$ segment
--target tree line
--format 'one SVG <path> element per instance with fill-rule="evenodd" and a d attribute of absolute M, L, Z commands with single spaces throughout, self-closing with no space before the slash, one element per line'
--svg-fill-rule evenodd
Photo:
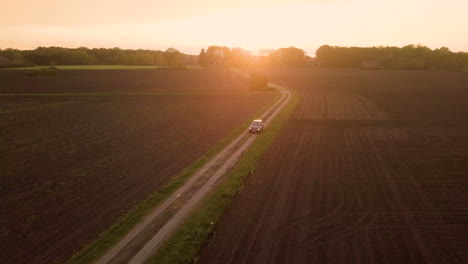
<path fill-rule="evenodd" d="M 419 45 L 408 45 L 400 48 L 387 46 L 385 47 L 345 47 L 322 45 L 316 52 L 316 58 L 321 67 L 343 67 L 354 68 L 363 66 L 363 62 L 374 61 L 383 68 L 398 69 L 445 69 L 452 70 L 468 68 L 468 52 L 451 52 L 448 48 L 444 47 L 433 50 L 425 46 Z"/>
<path fill-rule="evenodd" d="M 456 70 L 468 68 L 468 52 L 452 52 L 448 48 L 444 47 L 433 50 L 425 46 L 419 45 L 409 45 L 402 47 L 384 46 L 376 47 L 346 47 L 323 45 L 316 52 L 316 58 L 314 59 L 308 56 L 304 50 L 295 47 L 281 48 L 276 50 L 272 49 L 268 49 L 260 50 L 258 55 L 254 56 L 247 51 L 240 48 L 235 48 L 231 49 L 224 46 L 209 46 L 206 50 L 202 49 L 199 55 L 199 63 L 203 66 L 221 66 L 225 67 L 236 66 L 241 66 L 249 64 L 255 64 L 276 66 L 299 67 L 310 65 L 323 67 L 358 68 L 363 67 L 378 68 L 401 69 L 437 69 Z"/>
<path fill-rule="evenodd" d="M 258 56 L 254 56 L 248 51 L 241 48 L 230 48 L 223 46 L 209 46 L 206 50 L 202 49 L 199 55 L 199 64 L 203 66 L 216 66 L 220 67 L 243 66 L 250 64 L 263 64 L 283 66 L 302 66 L 306 64 L 306 52 L 303 50 L 295 47 L 281 48 L 277 50 L 269 49 L 271 50 L 260 50 L 259 55 Z"/>
<path fill-rule="evenodd" d="M 209 46 L 206 50 L 202 49 L 198 57 L 198 61 L 201 66 L 212 66 L 221 67 L 242 66 L 246 65 L 251 61 L 252 57 L 249 51 L 245 50 L 241 48 L 231 48 L 224 46 Z"/>
<path fill-rule="evenodd" d="M 141 49 L 137 50 L 114 48 L 96 48 L 90 49 L 85 47 L 77 48 L 49 47 L 39 47 L 33 50 L 28 50 L 8 49 L 0 50 L 0 67 L 16 67 L 40 65 L 134 65 L 149 65 L 175 67 L 179 67 L 186 64 L 194 64 L 197 60 L 196 56 L 184 54 L 173 48 L 169 48 L 165 51 L 155 50 L 145 50 Z"/>
<path fill-rule="evenodd" d="M 260 50 L 258 55 L 253 55 L 247 50 L 240 48 L 231 48 L 224 46 L 210 46 L 206 49 L 202 49 L 198 56 L 184 54 L 172 47 L 164 51 L 156 50 L 137 50 L 114 48 L 87 48 L 39 47 L 33 50 L 0 49 L 0 67 L 16 67 L 41 65 L 150 65 L 172 67 L 180 67 L 187 64 L 199 64 L 206 67 L 240 67 L 252 64 L 292 67 L 301 67 L 307 65 L 313 65 L 323 67 L 339 67 L 352 68 L 365 67 L 365 62 L 370 62 L 371 67 L 378 67 L 394 69 L 459 69 L 468 68 L 468 52 L 453 52 L 445 47 L 433 50 L 425 46 L 419 45 L 409 45 L 402 47 L 346 47 L 323 45 L 317 50 L 315 60 L 308 56 L 304 50 L 294 47 Z"/>

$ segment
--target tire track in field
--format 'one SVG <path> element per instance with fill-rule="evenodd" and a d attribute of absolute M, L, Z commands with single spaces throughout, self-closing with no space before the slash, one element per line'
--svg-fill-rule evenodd
<path fill-rule="evenodd" d="M 461 161 L 466 155 L 466 140 L 460 137 L 465 129 L 457 128 L 457 123 L 434 121 L 426 116 L 411 113 L 412 119 L 401 118 L 399 112 L 383 111 L 396 108 L 392 105 L 403 98 L 386 96 L 383 105 L 374 103 L 374 97 L 363 96 L 345 87 L 338 89 L 324 85 L 333 81 L 327 79 L 320 89 L 298 88 L 302 100 L 299 107 L 262 161 L 258 169 L 247 180 L 246 186 L 217 227 L 215 236 L 201 252 L 200 263 L 445 263 L 462 263 L 468 252 L 464 246 L 468 244 L 462 234 L 468 230 L 466 223 L 467 216 L 455 212 L 464 208 L 466 185 L 462 175 L 468 168 Z M 437 131 L 447 128 L 449 132 L 445 135 Z M 376 93 L 381 92 L 376 89 L 368 90 Z"/>
<path fill-rule="evenodd" d="M 278 208 L 287 208 L 289 204 L 284 204 L 285 199 L 281 200 L 276 193 L 276 189 L 281 175 L 290 175 L 295 173 L 295 171 L 283 171 L 283 168 L 277 176 L 275 187 L 268 195 L 268 202 L 262 206 L 264 207 L 261 219 L 257 224 L 252 237 L 249 237 L 249 243 L 242 246 L 247 249 L 243 253 L 240 263 L 246 263 L 250 261 L 257 263 L 273 263 L 275 259 L 288 259 L 288 257 L 275 255 L 276 250 L 285 250 L 277 244 L 286 243 L 289 248 L 293 245 L 297 245 L 295 249 L 290 250 L 292 258 L 300 263 L 307 261 L 307 252 L 310 247 L 315 247 L 333 240 L 338 240 L 341 238 L 357 232 L 363 227 L 372 222 L 373 218 L 369 212 L 372 210 L 372 203 L 367 203 L 363 213 L 358 214 L 358 218 L 346 228 L 330 228 L 323 232 L 318 231 L 323 227 L 331 226 L 339 221 L 343 217 L 342 212 L 351 210 L 353 204 L 361 204 L 363 199 L 359 193 L 348 191 L 344 183 L 335 181 L 334 185 L 338 191 L 335 191 L 333 195 L 339 197 L 338 205 L 329 213 L 316 219 L 309 219 L 305 216 L 300 217 L 300 219 L 291 221 L 285 226 L 281 226 L 275 230 L 271 236 L 265 239 L 265 232 L 275 226 L 279 226 L 278 215 Z M 314 235 L 314 239 L 308 241 L 307 237 L 297 238 L 300 229 L 311 229 L 312 227 L 319 232 Z M 282 162 L 286 163 L 290 160 L 301 160 L 303 148 L 297 148 L 293 154 L 286 154 L 286 159 Z M 308 144 L 303 144 L 307 141 L 310 129 L 299 132 L 301 139 L 293 144 L 297 146 L 312 145 Z M 319 190 L 331 182 L 319 178 L 316 191 L 324 196 L 327 192 Z M 327 143 L 319 140 L 311 144 L 320 150 L 320 146 Z M 271 206 L 273 197 L 277 198 L 275 204 L 276 210 L 272 211 Z M 329 112 L 326 99 L 324 101 L 325 107 L 322 108 L 325 113 Z M 237 263 L 239 259 L 235 260 L 232 258 L 226 263 Z M 314 170 L 320 173 L 324 168 L 320 166 Z M 322 201 L 327 201 L 331 202 L 330 197 L 324 197 Z M 333 206 L 333 202 L 319 212 L 327 209 Z M 282 182 L 283 191 L 288 188 Z M 306 246 L 302 245 L 307 239 Z M 261 232 L 260 227 L 263 227 L 263 233 Z M 270 216 L 265 220 L 266 215 Z M 302 198 L 298 197 L 296 199 L 300 200 Z M 282 238 L 283 242 L 279 242 Z"/>
<path fill-rule="evenodd" d="M 301 103 L 295 113 L 293 118 L 305 120 L 372 120 L 389 120 L 392 118 L 389 115 L 374 103 L 365 97 L 359 95 L 348 93 L 344 96 L 343 95 L 328 91 L 314 91 L 314 94 L 301 94 Z"/>
<path fill-rule="evenodd" d="M 291 169 L 286 166 L 289 162 L 301 159 L 302 154 L 294 148 L 287 147 L 286 151 L 288 152 L 284 161 L 282 169 L 277 175 L 277 179 L 282 181 L 280 185 L 277 182 L 276 187 L 281 185 L 282 189 L 276 189 L 269 194 L 270 198 L 267 204 L 264 205 L 269 209 L 265 211 L 265 215 L 269 211 L 268 218 L 264 218 L 264 221 L 259 221 L 259 222 L 263 228 L 251 239 L 257 243 L 252 243 L 245 255 L 257 262 L 262 263 L 269 262 L 271 252 L 274 252 L 273 248 L 277 247 L 275 241 L 264 240 L 269 234 L 268 229 L 273 228 L 280 225 L 282 216 L 283 215 L 287 214 L 289 202 L 287 198 L 292 196 L 294 201 L 294 193 L 296 189 L 292 186 L 288 188 L 289 185 L 293 185 L 293 181 L 284 181 L 283 175 L 287 175 L 291 173 Z M 297 144 L 304 144 L 309 138 L 304 134 L 300 134 L 297 138 Z M 293 173 L 298 173 L 301 171 L 297 168 Z M 285 213 L 282 214 L 278 214 L 278 209 Z M 290 244 L 294 244 L 294 241 L 289 240 Z M 300 180 L 300 177 L 295 179 Z M 247 260 L 242 263 L 247 263 Z"/>
<path fill-rule="evenodd" d="M 245 131 L 235 139 L 225 148 L 199 170 L 182 186 L 177 190 L 158 207 L 151 212 L 138 224 L 102 256 L 95 263 L 142 263 L 152 256 L 163 242 L 168 238 L 193 210 L 207 193 L 209 193 L 219 180 L 224 175 L 233 167 L 243 153 L 251 144 L 255 139 L 257 135 L 250 135 Z M 291 97 L 291 93 L 287 90 L 279 86 L 272 85 L 281 92 L 281 98 L 262 115 L 260 119 L 266 119 L 271 120 L 282 110 Z M 207 180 L 196 188 L 195 182 L 204 177 Z M 175 207 L 179 202 L 182 195 L 187 199 L 181 206 Z M 170 214 L 170 217 L 161 218 L 166 214 Z M 156 225 L 154 221 L 160 221 L 161 223 Z M 215 166 L 220 167 L 217 169 L 211 169 Z M 158 227 L 155 229 L 151 229 L 152 226 Z M 265 127 L 269 126 L 267 121 Z"/>

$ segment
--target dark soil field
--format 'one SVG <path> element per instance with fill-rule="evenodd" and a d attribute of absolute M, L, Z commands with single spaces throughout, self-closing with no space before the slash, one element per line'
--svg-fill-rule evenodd
<path fill-rule="evenodd" d="M 238 76 L 226 70 L 192 70 L 148 69 L 146 70 L 83 70 L 79 71 L 69 70 L 60 71 L 56 76 L 27 76 L 32 71 L 24 70 L 8 71 L 4 70 L 0 70 L 0 93 L 42 93 L 46 92 L 55 93 L 75 93 L 80 92 L 97 93 L 120 92 L 155 92 L 178 93 L 182 92 L 195 93 L 211 93 L 215 92 L 224 93 L 246 91 L 247 87 L 247 81 Z M 239 87 L 239 83 L 244 84 Z"/>
<path fill-rule="evenodd" d="M 198 263 L 468 263 L 468 73 L 450 72 L 335 70 L 280 70 L 267 72 L 271 78 L 283 85 L 294 89 L 301 97 L 300 104 L 254 172 L 247 179 L 245 186 L 218 224 L 212 237 L 201 251 Z"/>
<path fill-rule="evenodd" d="M 207 150 L 245 122 L 273 100 L 273 93 L 248 92 L 247 81 L 226 70 L 187 70 L 179 71 L 157 70 L 116 71 L 65 71 L 56 76 L 28 77 L 24 71 L 0 71 L 0 172 L 0 263 L 63 263 L 84 245 L 110 226 L 137 203 L 157 192 L 160 187 L 204 154 Z M 161 94 L 146 94 L 147 91 L 165 92 Z M 21 93 L 12 97 L 6 93 Z M 114 92 L 123 92 L 132 94 L 120 94 Z"/>

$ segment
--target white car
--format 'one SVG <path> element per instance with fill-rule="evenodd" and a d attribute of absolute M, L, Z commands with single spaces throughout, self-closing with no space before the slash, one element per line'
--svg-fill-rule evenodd
<path fill-rule="evenodd" d="M 261 133 L 263 130 L 264 124 L 262 120 L 258 119 L 256 121 L 255 119 L 249 127 L 249 132 L 252 133 Z"/>

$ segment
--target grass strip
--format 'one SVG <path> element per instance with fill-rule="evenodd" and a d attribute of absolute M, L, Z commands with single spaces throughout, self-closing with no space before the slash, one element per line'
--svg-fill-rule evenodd
<path fill-rule="evenodd" d="M 171 195 L 176 190 L 180 187 L 198 170 L 229 144 L 229 143 L 243 132 L 253 119 L 255 119 L 273 105 L 280 97 L 279 93 L 276 93 L 272 102 L 264 107 L 248 120 L 236 129 L 229 135 L 214 146 L 206 153 L 187 168 L 173 178 L 155 194 L 137 205 L 128 213 L 118 220 L 115 224 L 99 235 L 99 237 L 86 245 L 67 262 L 71 264 L 83 264 L 92 262 L 102 255 L 107 250 L 113 246 L 137 224 L 151 211 Z"/>
<path fill-rule="evenodd" d="M 257 91 L 235 92 L 208 92 L 210 91 L 202 92 L 177 92 L 157 91 L 147 92 L 141 91 L 143 92 L 93 92 L 71 93 L 0 93 L 0 97 L 70 97 L 88 97 L 111 96 L 191 96 L 222 95 L 238 95 L 261 94 L 270 93 L 268 92 Z"/>
<path fill-rule="evenodd" d="M 246 176 L 253 171 L 262 155 L 266 152 L 298 103 L 299 97 L 294 92 L 291 99 L 284 108 L 254 142 L 231 172 L 229 172 L 219 185 L 201 202 L 199 206 L 191 215 L 163 245 L 147 263 L 170 264 L 189 263 L 196 262 L 196 256 L 201 246 L 213 230 L 215 225 L 225 210 L 231 203 L 234 196 L 242 190 Z"/>
<path fill-rule="evenodd" d="M 155 66 L 143 66 L 121 65 L 64 65 L 62 66 L 54 66 L 55 69 L 62 70 L 109 70 L 130 69 L 157 69 L 161 67 Z M 9 68 L 5 68 L 2 70 L 36 70 L 49 69 L 49 66 L 34 66 L 30 67 L 25 67 Z"/>
<path fill-rule="evenodd" d="M 61 65 L 53 67 L 56 69 L 61 70 L 123 70 L 154 69 L 170 69 L 166 66 L 157 66 L 151 65 L 147 66 L 141 65 Z M 49 66 L 33 66 L 29 67 L 5 68 L 0 68 L 0 70 L 34 70 L 49 69 Z M 183 69 L 198 69 L 202 67 L 195 65 L 188 65 L 183 67 Z"/>

